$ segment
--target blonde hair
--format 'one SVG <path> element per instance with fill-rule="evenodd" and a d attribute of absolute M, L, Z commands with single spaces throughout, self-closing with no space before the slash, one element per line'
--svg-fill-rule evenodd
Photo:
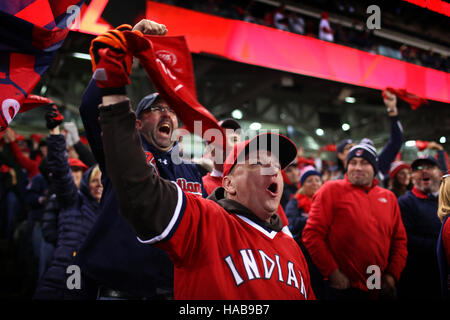
<path fill-rule="evenodd" d="M 89 183 L 91 183 L 94 178 L 99 174 L 101 174 L 101 171 L 98 164 L 96 164 L 94 168 L 93 168 L 89 177 Z"/>
<path fill-rule="evenodd" d="M 446 177 L 444 177 L 442 183 L 440 187 L 439 197 L 438 204 L 438 216 L 442 222 L 446 216 L 450 214 L 450 180 Z"/>

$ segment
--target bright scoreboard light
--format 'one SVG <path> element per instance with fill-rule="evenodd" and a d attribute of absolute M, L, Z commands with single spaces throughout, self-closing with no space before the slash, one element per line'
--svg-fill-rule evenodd
<path fill-rule="evenodd" d="M 244 63 L 254 65 L 371 88 L 382 90 L 388 87 L 402 88 L 423 98 L 450 103 L 450 77 L 449 73 L 409 63 L 395 59 L 304 36 L 238 20 L 233 20 L 147 0 L 145 18 L 163 23 L 168 27 L 168 35 L 185 35 L 191 53 L 209 54 Z M 92 0 L 89 6 L 83 8 L 80 21 L 73 30 L 94 34 L 100 34 L 112 27 L 100 16 L 109 0 Z"/>

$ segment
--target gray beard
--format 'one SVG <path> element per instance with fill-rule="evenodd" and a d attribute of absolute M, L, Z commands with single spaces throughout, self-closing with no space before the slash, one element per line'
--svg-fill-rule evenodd
<path fill-rule="evenodd" d="M 423 188 L 418 188 L 421 192 L 428 195 L 429 194 L 431 194 L 437 192 L 439 190 L 439 186 L 436 187 L 434 183 L 432 186 Z"/>

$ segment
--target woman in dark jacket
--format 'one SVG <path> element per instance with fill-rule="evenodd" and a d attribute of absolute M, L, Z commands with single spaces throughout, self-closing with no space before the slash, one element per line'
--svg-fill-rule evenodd
<path fill-rule="evenodd" d="M 312 197 L 322 185 L 321 174 L 311 166 L 306 166 L 302 172 L 300 180 L 301 186 L 298 191 L 287 204 L 285 210 L 286 215 L 289 221 L 289 228 L 294 238 L 297 242 L 301 242 L 301 235 L 304 227 L 311 207 Z"/>
<path fill-rule="evenodd" d="M 85 299 L 89 297 L 89 293 L 83 278 L 81 276 L 81 284 L 71 283 L 69 277 L 74 273 L 73 260 L 95 221 L 99 211 L 99 204 L 103 188 L 101 182 L 101 173 L 98 166 L 91 167 L 83 174 L 78 188 L 76 183 L 77 175 L 73 175 L 71 168 L 76 167 L 75 160 L 69 161 L 66 150 L 66 142 L 57 125 L 52 128 L 48 125 L 50 134 L 47 140 L 48 148 L 48 167 L 52 181 L 56 187 L 56 196 L 60 209 L 58 217 L 57 241 L 55 250 L 50 265 L 38 285 L 34 298 L 39 299 Z M 84 165 L 78 159 L 80 167 Z"/>

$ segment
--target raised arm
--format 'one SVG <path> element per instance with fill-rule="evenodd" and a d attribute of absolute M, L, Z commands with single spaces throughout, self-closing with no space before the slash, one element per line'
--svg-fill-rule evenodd
<path fill-rule="evenodd" d="M 430 141 L 428 144 L 427 149 L 434 150 L 436 150 L 438 163 L 439 163 L 439 167 L 443 174 L 445 174 L 448 172 L 447 163 L 445 152 L 445 151 L 441 144 L 438 143 L 433 141 Z"/>
<path fill-rule="evenodd" d="M 39 163 L 33 160 L 28 157 L 21 151 L 19 146 L 16 140 L 16 134 L 11 128 L 7 128 L 4 135 L 4 139 L 6 143 L 9 143 L 10 148 L 15 159 L 19 165 L 27 171 L 29 175 L 30 179 L 39 173 Z"/>
<path fill-rule="evenodd" d="M 98 109 L 98 105 L 102 103 L 100 90 L 96 84 L 94 80 L 91 80 L 88 85 L 84 92 L 82 97 L 82 101 L 79 108 L 81 118 L 85 129 L 86 135 L 93 154 L 103 173 L 104 171 L 104 159 L 103 146 L 101 138 L 101 131 L 100 126 L 98 122 L 99 113 Z"/>
<path fill-rule="evenodd" d="M 396 156 L 400 150 L 402 146 L 403 142 L 403 129 L 398 118 L 397 99 L 395 94 L 393 94 L 386 90 L 383 93 L 383 100 L 386 107 L 391 124 L 390 138 L 384 147 L 379 155 L 379 167 L 380 171 L 383 175 L 387 175 L 389 171 L 391 163 L 394 161 Z"/>
<path fill-rule="evenodd" d="M 83 95 L 81 104 L 79 108 L 88 141 L 95 158 L 103 172 L 105 172 L 105 158 L 101 133 L 101 129 L 98 121 L 99 115 L 98 107 L 102 102 L 102 89 L 106 89 L 104 85 L 99 86 L 95 80 L 91 79 Z M 120 40 L 120 30 L 130 30 L 132 26 L 122 25 L 117 28 L 106 33 L 94 39 L 90 48 L 91 61 L 93 62 L 93 73 L 97 68 L 97 64 L 99 60 L 98 50 L 108 48 L 120 51 L 126 50 L 123 44 L 124 39 Z M 113 79 L 109 79 L 108 87 L 109 93 L 114 94 L 119 90 L 123 95 L 125 91 L 124 85 L 129 84 L 129 76 L 131 72 L 132 64 L 132 57 L 129 55 L 125 55 L 123 69 L 114 70 L 118 72 Z M 156 23 L 144 18 L 131 29 L 147 34 L 156 35 L 163 35 L 167 33 L 167 29 L 164 25 Z"/>
<path fill-rule="evenodd" d="M 54 189 L 57 196 L 57 199 L 61 206 L 66 207 L 71 206 L 76 201 L 77 197 L 76 197 L 78 190 L 73 178 L 69 164 L 65 138 L 60 132 L 59 124 L 64 120 L 55 106 L 52 110 L 46 113 L 46 124 L 50 134 L 47 138 L 47 143 L 48 151 L 47 155 L 48 163 L 48 170 L 55 187 Z"/>
<path fill-rule="evenodd" d="M 102 130 L 102 136 L 105 154 L 105 163 L 107 172 L 111 180 L 117 195 L 121 214 L 126 218 L 140 239 L 147 240 L 162 234 L 170 223 L 176 211 L 179 198 L 183 196 L 182 192 L 175 184 L 160 178 L 155 172 L 152 166 L 148 165 L 142 146 L 139 134 L 135 127 L 136 115 L 131 109 L 129 100 L 124 96 L 103 97 L 103 103 L 100 107 L 100 123 Z"/>

